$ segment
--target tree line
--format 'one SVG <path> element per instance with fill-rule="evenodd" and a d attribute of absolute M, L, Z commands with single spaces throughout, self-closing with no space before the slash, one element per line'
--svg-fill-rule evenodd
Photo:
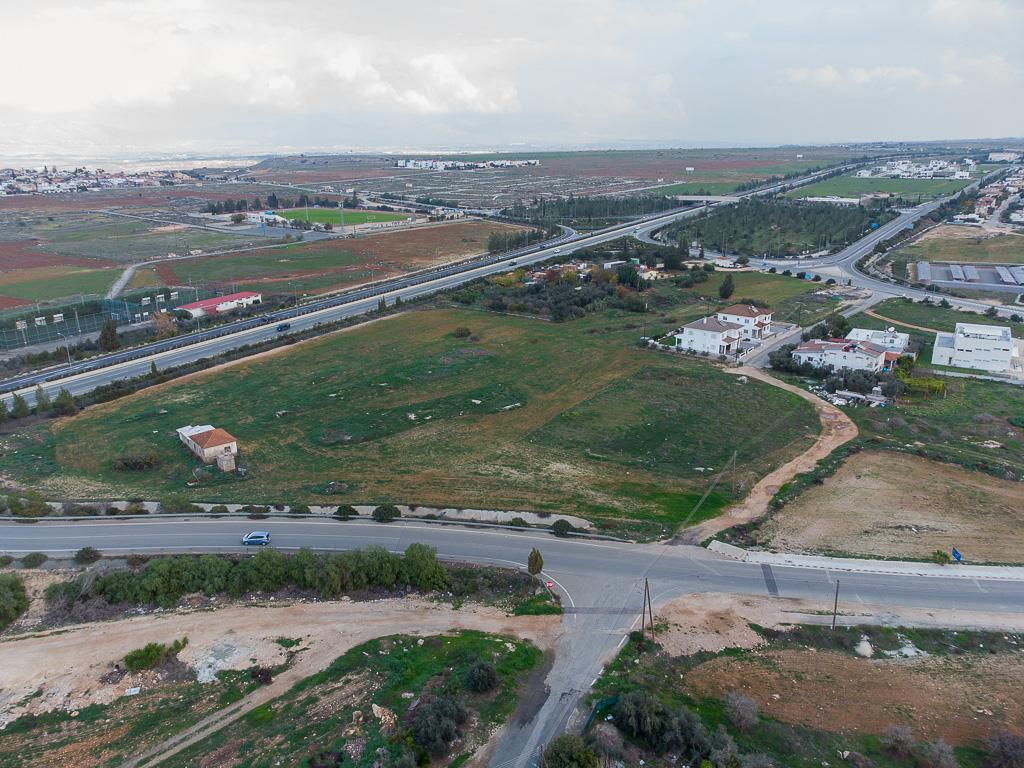
<path fill-rule="evenodd" d="M 350 197 L 339 200 L 322 197 L 316 194 L 312 197 L 304 193 L 295 198 L 280 198 L 273 192 L 266 197 L 265 203 L 259 196 L 254 197 L 251 203 L 244 198 L 237 200 L 229 199 L 207 202 L 203 212 L 214 214 L 281 209 L 298 208 L 309 206 L 327 208 L 358 208 L 358 198 L 354 192 Z"/>

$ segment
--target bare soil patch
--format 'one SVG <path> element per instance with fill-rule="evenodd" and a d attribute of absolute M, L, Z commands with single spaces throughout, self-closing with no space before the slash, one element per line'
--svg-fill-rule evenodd
<path fill-rule="evenodd" d="M 103 262 L 91 259 L 67 256 L 36 249 L 42 241 L 30 240 L 23 241 L 0 242 L 0 272 L 5 272 L 44 267 L 62 266 L 66 265 L 91 267 L 104 266 Z"/>
<path fill-rule="evenodd" d="M 288 651 L 276 642 L 278 637 L 302 638 L 293 667 L 257 692 L 262 702 L 278 695 L 298 680 L 321 669 L 351 647 L 377 637 L 397 633 L 428 635 L 459 629 L 473 629 L 528 638 L 543 649 L 552 648 L 559 632 L 560 616 L 512 617 L 495 608 L 471 605 L 459 610 L 423 599 L 405 598 L 354 603 L 346 600 L 335 602 L 257 603 L 211 610 L 153 613 L 118 621 L 91 623 L 41 633 L 13 637 L 0 644 L 0 722 L 22 714 L 79 709 L 91 703 L 108 703 L 120 697 L 128 687 L 158 685 L 158 673 L 150 671 L 124 677 L 115 682 L 103 682 L 114 664 L 129 652 L 152 642 L 168 642 L 187 635 L 189 644 L 178 656 L 201 679 L 224 669 L 246 669 L 255 664 L 272 667 L 286 660 Z"/>
<path fill-rule="evenodd" d="M 834 552 L 898 558 L 923 558 L 940 549 L 948 552 L 954 545 L 970 563 L 1011 563 L 1021 561 L 1024 550 L 1024 488 L 1022 484 L 907 454 L 878 451 L 865 451 L 852 455 L 835 474 L 821 485 L 812 487 L 771 517 L 765 524 L 761 535 L 766 546 L 788 552 Z"/>
<path fill-rule="evenodd" d="M 998 724 L 1017 726 L 1024 720 L 1024 658 L 1023 654 L 973 655 L 892 660 L 865 659 L 834 652 L 790 649 L 775 651 L 753 652 L 744 658 L 721 657 L 696 667 L 688 674 L 686 683 L 701 694 L 719 698 L 732 689 L 742 691 L 755 700 L 765 715 L 787 722 L 833 732 L 883 734 L 891 724 L 910 725 L 918 738 L 943 738 L 955 745 L 969 744 Z"/>

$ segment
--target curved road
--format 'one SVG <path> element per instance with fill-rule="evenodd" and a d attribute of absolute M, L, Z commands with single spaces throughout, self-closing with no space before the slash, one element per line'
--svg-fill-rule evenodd
<path fill-rule="evenodd" d="M 635 544 L 577 539 L 561 539 L 539 532 L 472 528 L 401 521 L 387 525 L 358 521 L 271 519 L 257 523 L 244 519 L 153 519 L 137 520 L 40 521 L 32 524 L 0 523 L 0 551 L 17 556 L 33 551 L 65 556 L 84 546 L 93 546 L 107 554 L 178 552 L 238 552 L 240 536 L 257 525 L 271 532 L 275 547 L 287 550 L 305 546 L 323 550 L 342 550 L 375 545 L 397 552 L 416 541 L 436 547 L 441 558 L 523 568 L 530 549 L 536 545 L 545 557 L 545 574 L 560 590 L 567 613 L 563 620 L 564 629 L 547 682 L 550 692 L 539 712 L 526 725 L 512 726 L 490 763 L 497 768 L 533 765 L 539 748 L 567 726 L 580 699 L 621 644 L 639 616 L 644 579 L 650 578 L 655 604 L 694 592 L 721 592 L 831 600 L 837 574 L 824 568 L 765 566 L 723 559 L 699 547 Z M 916 576 L 845 572 L 841 574 L 841 600 L 892 607 L 961 608 L 975 611 L 1024 612 L 1024 581 L 938 576 Z"/>

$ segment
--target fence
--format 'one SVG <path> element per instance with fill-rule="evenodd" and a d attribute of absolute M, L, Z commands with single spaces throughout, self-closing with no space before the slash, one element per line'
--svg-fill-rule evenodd
<path fill-rule="evenodd" d="M 139 293 L 112 300 L 107 299 L 83 301 L 75 304 L 52 305 L 44 308 L 40 306 L 19 315 L 12 315 L 0 322 L 0 351 L 7 351 L 30 346 L 61 341 L 86 334 L 99 332 L 105 323 L 112 319 L 120 326 L 144 322 L 155 312 L 172 310 L 181 305 L 216 295 L 213 291 L 181 288 Z"/>

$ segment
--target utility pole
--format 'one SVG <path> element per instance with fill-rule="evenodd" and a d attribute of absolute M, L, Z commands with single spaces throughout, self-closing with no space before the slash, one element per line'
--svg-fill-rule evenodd
<path fill-rule="evenodd" d="M 648 618 L 649 617 L 651 637 L 652 644 L 655 640 L 655 632 L 653 610 L 651 606 L 651 602 L 649 582 L 645 577 L 644 596 L 644 603 L 642 607 L 643 614 L 642 619 L 642 632 L 645 637 Z"/>
<path fill-rule="evenodd" d="M 832 622 L 831 628 L 834 633 L 836 627 L 837 609 L 838 605 L 839 585 L 839 581 L 837 578 L 836 584 Z"/>

